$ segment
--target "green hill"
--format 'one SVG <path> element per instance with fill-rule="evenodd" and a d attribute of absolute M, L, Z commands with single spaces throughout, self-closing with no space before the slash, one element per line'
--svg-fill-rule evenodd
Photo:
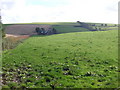
<path fill-rule="evenodd" d="M 83 32 L 77 32 L 71 33 L 59 34 L 48 36 L 37 36 L 31 37 L 12 50 L 4 51 L 3 54 L 3 84 L 8 85 L 3 87 L 20 88 L 18 87 L 27 88 L 25 87 L 34 88 L 87 88 L 117 88 L 118 86 L 118 51 L 118 30 L 111 30 L 109 31 L 105 31 Z"/>

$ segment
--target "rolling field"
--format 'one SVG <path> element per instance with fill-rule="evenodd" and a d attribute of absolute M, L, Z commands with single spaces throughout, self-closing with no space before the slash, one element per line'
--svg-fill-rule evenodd
<path fill-rule="evenodd" d="M 84 32 L 88 31 L 86 32 L 90 31 L 90 30 L 84 27 L 80 27 L 82 26 L 78 23 L 76 22 L 50 22 L 46 23 L 48 22 L 43 22 L 37 23 L 33 22 L 35 23 L 22 23 L 8 24 L 4 24 L 5 28 L 5 32 L 6 34 L 19 35 L 37 35 L 36 31 L 35 30 L 36 27 L 44 28 L 46 30 L 50 28 L 55 28 L 57 30 L 57 34 L 63 33 L 78 32 Z M 111 30 L 118 30 L 116 29 L 119 27 L 115 26 L 115 24 L 107 24 L 107 26 L 103 26 L 105 25 L 104 23 L 102 27 L 101 24 L 102 23 L 90 23 L 86 22 L 86 24 L 94 24 L 96 25 L 91 27 L 97 28 L 95 27 L 102 29 L 104 30 L 102 31 Z"/>
<path fill-rule="evenodd" d="M 3 53 L 3 75 L 2 73 L 3 79 L 3 87 L 6 88 L 53 88 L 51 89 L 58 88 L 117 88 L 118 86 L 118 72 L 120 72 L 118 69 L 118 30 L 110 30 L 109 31 L 105 31 L 83 32 L 76 32 L 60 34 L 57 34 L 49 36 L 37 36 L 31 37 L 19 45 L 14 49 L 5 51 Z"/>
<path fill-rule="evenodd" d="M 45 23 L 41 23 L 43 22 L 39 23 L 23 23 L 11 24 L 7 24 L 3 25 L 5 26 L 5 32 L 6 34 L 19 35 L 34 35 L 38 34 L 35 32 L 35 28 L 38 27 L 44 28 L 47 29 L 52 28 L 52 27 L 56 29 L 57 31 L 57 33 L 62 33 L 75 32 L 79 32 L 90 31 L 88 29 L 81 27 L 76 27 L 74 26 L 79 26 L 80 24 L 73 22 L 57 22 L 49 23 L 51 22 Z"/>

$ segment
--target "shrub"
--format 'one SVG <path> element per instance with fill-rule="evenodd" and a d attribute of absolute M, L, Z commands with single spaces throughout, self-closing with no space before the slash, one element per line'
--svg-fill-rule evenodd
<path fill-rule="evenodd" d="M 42 32 L 41 28 L 37 27 L 35 28 L 37 29 L 35 29 L 38 35 L 41 35 L 42 33 Z"/>
<path fill-rule="evenodd" d="M 41 28 L 41 34 L 44 35 L 45 35 L 45 29 L 43 28 Z"/>
<path fill-rule="evenodd" d="M 103 26 L 103 24 L 100 25 Z"/>
<path fill-rule="evenodd" d="M 101 28 L 98 29 L 101 31 Z"/>
<path fill-rule="evenodd" d="M 104 25 L 107 26 L 107 24 Z"/>
<path fill-rule="evenodd" d="M 40 28 L 39 27 L 35 27 L 37 28 L 35 29 L 37 33 L 39 32 Z"/>
<path fill-rule="evenodd" d="M 5 32 L 4 31 L 5 29 L 2 23 L 0 23 L 0 34 L 2 31 L 2 37 L 5 37 Z"/>
<path fill-rule="evenodd" d="M 53 33 L 54 34 L 58 33 L 57 32 L 55 28 L 52 29 Z"/>

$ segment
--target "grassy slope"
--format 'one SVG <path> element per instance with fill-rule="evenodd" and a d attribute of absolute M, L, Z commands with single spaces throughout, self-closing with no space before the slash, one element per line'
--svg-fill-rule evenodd
<path fill-rule="evenodd" d="M 29 62 L 31 66 L 32 71 L 22 70 L 21 69 L 21 73 L 25 73 L 25 71 L 27 71 L 22 80 L 24 84 L 25 85 L 29 87 L 79 87 L 83 88 L 87 87 L 100 88 L 98 87 L 104 88 L 113 87 L 117 87 L 117 79 L 118 71 L 117 73 L 118 54 L 117 50 L 118 50 L 117 46 L 118 40 L 117 42 L 118 37 L 117 30 L 110 30 L 112 31 L 84 32 L 70 33 L 66 34 L 62 34 L 47 36 L 41 36 L 32 37 L 30 38 L 13 50 L 4 52 L 3 57 L 3 67 L 8 68 L 7 71 L 12 68 L 16 69 L 23 64 L 25 64 L 25 62 Z M 34 73 L 30 77 L 32 82 L 27 82 L 28 76 L 25 75 L 28 73 Z M 14 63 L 17 66 L 13 66 Z M 37 79 L 34 77 L 39 77 Z M 11 68 L 9 68 L 10 64 Z M 27 63 L 26 66 L 28 65 Z M 24 65 L 22 66 L 25 67 Z"/>
<path fill-rule="evenodd" d="M 71 25 L 61 25 L 59 26 L 53 26 L 57 31 L 58 33 L 62 33 L 75 32 L 82 32 L 87 31 L 89 30 L 81 27 L 75 27 Z"/>

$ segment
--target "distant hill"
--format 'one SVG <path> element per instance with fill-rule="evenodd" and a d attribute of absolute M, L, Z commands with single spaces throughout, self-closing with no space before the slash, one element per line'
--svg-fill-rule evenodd
<path fill-rule="evenodd" d="M 35 35 L 39 34 L 35 31 L 36 27 L 43 28 L 47 31 L 51 29 L 52 28 L 53 28 L 57 31 L 58 35 L 60 33 L 66 33 L 75 32 L 79 32 L 94 31 L 103 31 L 117 29 L 117 25 L 115 24 L 108 24 L 96 23 L 92 23 L 82 22 L 76 21 L 78 22 L 56 22 L 52 23 L 54 22 L 49 23 L 51 22 L 47 23 L 26 23 L 16 24 L 18 23 L 14 24 L 7 24 L 3 25 L 5 26 L 5 32 L 6 34 L 21 35 Z"/>

